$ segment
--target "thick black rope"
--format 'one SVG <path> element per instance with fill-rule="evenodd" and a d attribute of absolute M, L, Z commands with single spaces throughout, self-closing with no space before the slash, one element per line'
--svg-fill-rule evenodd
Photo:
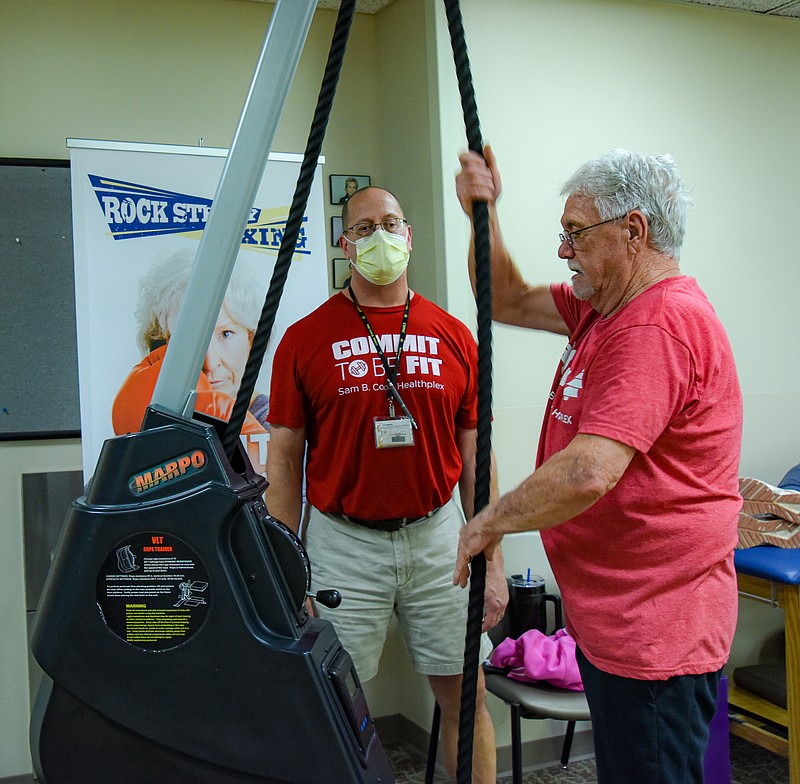
<path fill-rule="evenodd" d="M 290 268 L 322 146 L 347 44 L 355 6 L 355 0 L 342 0 L 338 15 L 316 108 L 293 199 L 270 283 L 234 407 L 223 437 L 223 447 L 229 459 L 235 454 L 238 438 L 247 413 L 273 327 L 283 290 Z"/>
<path fill-rule="evenodd" d="M 488 207 L 484 201 L 473 204 L 473 222 L 475 241 L 477 321 L 478 335 L 478 418 L 474 512 L 478 512 L 488 504 L 490 492 L 491 462 L 492 358 L 492 307 L 491 260 Z M 477 685 L 481 631 L 483 621 L 486 566 L 485 557 L 481 554 L 472 558 L 468 612 L 466 631 L 457 759 L 457 784 L 469 784 L 472 780 L 472 765 Z M 483 145 L 460 9 L 458 0 L 445 0 L 445 5 L 469 149 L 482 154 Z"/>

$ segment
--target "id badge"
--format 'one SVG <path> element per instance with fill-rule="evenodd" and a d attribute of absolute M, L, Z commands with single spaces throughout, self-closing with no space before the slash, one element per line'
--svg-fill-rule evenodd
<path fill-rule="evenodd" d="M 374 424 L 375 444 L 378 449 L 410 446 L 414 445 L 413 431 L 410 417 L 390 417 L 374 417 Z"/>

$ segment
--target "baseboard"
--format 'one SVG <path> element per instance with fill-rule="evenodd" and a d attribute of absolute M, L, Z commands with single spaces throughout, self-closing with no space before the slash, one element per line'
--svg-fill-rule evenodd
<path fill-rule="evenodd" d="M 523 769 L 537 769 L 559 765 L 563 741 L 563 736 L 550 737 L 522 742 L 522 763 Z M 594 756 L 593 737 L 591 729 L 580 731 L 576 728 L 570 754 L 570 761 L 576 761 Z M 497 748 L 497 776 L 511 775 L 512 767 L 512 750 L 510 745 Z"/>
<path fill-rule="evenodd" d="M 430 732 L 421 728 L 415 723 L 401 714 L 393 714 L 375 718 L 375 725 L 382 742 L 390 743 L 403 741 L 407 742 L 415 748 L 427 755 L 430 738 Z"/>
<path fill-rule="evenodd" d="M 402 714 L 394 714 L 374 719 L 376 728 L 381 739 L 386 743 L 404 741 L 416 748 L 427 758 L 430 735 L 429 731 L 423 729 Z M 528 741 L 522 744 L 522 767 L 534 769 L 559 765 L 563 741 L 563 735 Z M 571 750 L 570 759 L 575 761 L 593 756 L 593 739 L 591 729 L 580 731 L 576 729 Z M 510 775 L 512 766 L 512 746 L 497 747 L 497 770 L 498 776 Z"/>

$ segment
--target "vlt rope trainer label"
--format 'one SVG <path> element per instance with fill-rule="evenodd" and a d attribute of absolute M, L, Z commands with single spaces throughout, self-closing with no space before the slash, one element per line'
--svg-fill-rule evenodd
<path fill-rule="evenodd" d="M 211 594 L 207 573 L 197 554 L 185 542 L 161 532 L 147 532 L 134 535 L 119 543 L 106 558 L 97 578 L 97 601 L 105 623 L 118 636 L 130 644 L 146 649 L 161 650 L 178 646 L 198 631 L 207 615 Z"/>

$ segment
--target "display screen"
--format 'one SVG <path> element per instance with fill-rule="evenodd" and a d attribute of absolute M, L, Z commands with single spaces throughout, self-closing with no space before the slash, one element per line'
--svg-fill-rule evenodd
<path fill-rule="evenodd" d="M 354 698 L 358 691 L 359 687 L 354 675 L 352 668 L 348 673 L 346 679 L 346 683 L 351 697 Z"/>

